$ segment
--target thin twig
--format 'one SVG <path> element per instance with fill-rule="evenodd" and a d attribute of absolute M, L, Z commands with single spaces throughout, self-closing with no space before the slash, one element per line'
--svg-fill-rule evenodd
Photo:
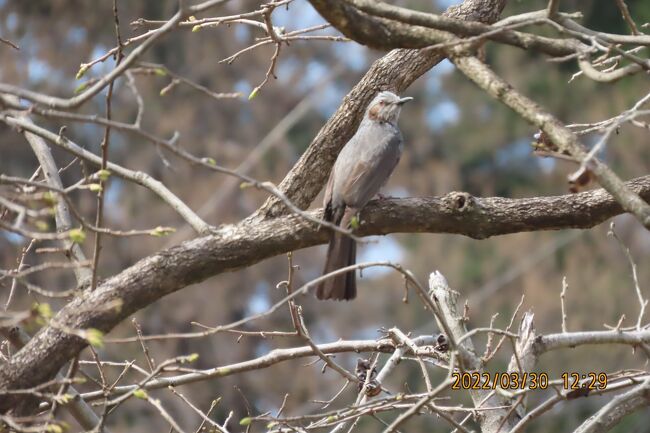
<path fill-rule="evenodd" d="M 564 276 L 562 280 L 562 290 L 560 296 L 561 303 L 562 325 L 562 332 L 565 333 L 567 332 L 567 324 L 566 326 L 567 316 L 565 306 L 565 302 L 566 290 L 568 287 L 566 276 Z"/>

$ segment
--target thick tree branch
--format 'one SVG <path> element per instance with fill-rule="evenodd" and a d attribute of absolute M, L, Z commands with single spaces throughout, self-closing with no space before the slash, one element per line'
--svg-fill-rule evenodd
<path fill-rule="evenodd" d="M 559 148 L 577 158 L 592 171 L 599 183 L 613 195 L 622 205 L 625 210 L 635 215 L 643 225 L 650 229 L 650 205 L 626 188 L 624 182 L 604 164 L 594 157 L 589 155 L 574 133 L 564 126 L 561 122 L 530 99 L 518 92 L 476 57 L 469 55 L 463 47 L 455 46 L 447 49 L 449 57 L 466 76 L 490 95 L 503 103 L 529 122 L 540 128 Z M 375 38 L 381 38 L 383 33 L 387 35 L 396 34 L 410 30 L 415 35 L 419 35 L 418 26 L 406 26 L 402 23 L 371 16 L 359 11 L 353 4 L 354 0 L 310 0 L 315 8 L 335 27 L 353 39 L 364 44 L 371 44 Z M 448 42 L 461 41 L 463 40 L 448 33 Z M 407 47 L 411 46 L 410 40 L 406 40 L 402 43 Z"/>
<path fill-rule="evenodd" d="M 590 158 L 587 152 L 574 133 L 565 126 L 556 118 L 527 97 L 518 92 L 476 57 L 460 55 L 452 58 L 457 67 L 471 80 L 493 97 L 503 103 L 529 122 L 540 128 L 562 151 L 566 151 L 587 165 L 599 183 L 619 201 L 625 210 L 633 214 L 645 227 L 650 229 L 650 205 L 636 194 L 628 189 L 623 181 L 606 165 L 596 158 Z"/>
<path fill-rule="evenodd" d="M 328 234 L 324 228 L 319 229 L 299 216 L 292 215 L 259 222 L 224 226 L 213 235 L 196 238 L 143 259 L 119 274 L 105 281 L 93 292 L 73 300 L 54 317 L 50 325 L 37 334 L 25 348 L 12 357 L 10 363 L 0 370 L 0 389 L 15 389 L 26 388 L 50 379 L 65 362 L 84 348 L 87 341 L 60 330 L 67 328 L 79 329 L 94 328 L 107 332 L 128 316 L 168 294 L 215 275 L 248 266 L 275 255 L 327 242 Z M 528 199 L 476 198 L 464 193 L 451 193 L 441 198 L 402 199 L 371 202 L 362 214 L 359 235 L 372 235 L 402 232 L 456 233 L 478 238 L 525 231 L 571 228 L 589 228 L 623 212 L 621 206 L 603 189 L 571 195 Z M 646 199 L 650 198 L 650 175 L 628 182 L 628 187 Z M 12 406 L 8 398 L 0 402 L 0 411 Z"/>
<path fill-rule="evenodd" d="M 443 275 L 437 271 L 430 274 L 429 280 L 430 296 L 438 303 L 441 312 L 449 326 L 451 334 L 446 336 L 451 340 L 459 341 L 468 334 L 466 323 L 463 319 L 463 314 L 459 311 L 458 300 L 460 293 L 451 289 Z M 476 416 L 477 420 L 481 427 L 481 431 L 485 433 L 496 433 L 502 428 L 507 431 L 514 426 L 514 421 L 511 417 L 509 411 L 505 409 L 507 401 L 503 396 L 497 394 L 490 390 L 478 389 L 473 389 L 468 391 L 476 408 L 485 407 L 501 407 L 501 408 L 481 413 Z M 471 338 L 465 338 L 458 346 L 458 355 L 459 365 L 464 365 L 466 369 L 483 373 L 483 367 L 480 359 L 476 352 Z"/>
<path fill-rule="evenodd" d="M 53 156 L 45 140 L 38 136 L 23 130 L 23 134 L 30 145 L 37 159 L 44 178 L 47 184 L 54 188 L 62 189 L 63 185 Z M 86 429 L 91 429 L 99 423 L 99 419 L 91 408 L 82 401 L 74 399 L 68 407 L 74 418 Z M 72 228 L 72 220 L 67 202 L 59 195 L 55 209 L 55 216 L 56 228 L 58 233 L 66 232 Z M 20 327 L 16 326 L 10 329 L 0 328 L 0 334 L 8 338 L 16 348 L 21 349 L 29 340 L 29 335 Z M 87 260 L 79 244 L 73 242 L 67 238 L 62 241 L 62 245 L 67 253 L 68 258 L 75 264 L 79 264 Z M 90 285 L 91 275 L 90 270 L 83 266 L 74 266 L 73 269 L 78 286 L 82 287 Z M 33 124 L 32 119 L 24 113 L 21 118 L 29 124 Z M 70 387 L 69 392 L 73 395 L 78 394 L 74 387 Z M 8 96 L 14 102 L 18 103 L 18 98 Z M 62 378 L 60 374 L 56 376 Z"/>
<path fill-rule="evenodd" d="M 91 430 L 99 424 L 100 419 L 86 401 L 80 398 L 80 394 L 73 386 L 69 386 L 67 392 L 73 397 L 66 407 L 71 414 L 84 429 Z M 0 334 L 5 338 L 12 343 L 13 346 L 19 349 L 28 343 L 30 339 L 29 335 L 24 332 L 21 328 L 17 327 L 11 328 L 0 328 Z M 62 380 L 65 378 L 60 374 L 56 374 L 56 380 Z M 104 433 L 111 433 L 108 429 L 104 427 Z"/>
<path fill-rule="evenodd" d="M 308 148 L 279 186 L 291 202 L 302 208 L 308 207 L 321 189 L 340 150 L 354 133 L 367 105 L 379 90 L 390 90 L 401 93 L 420 76 L 429 70 L 444 58 L 439 52 L 431 51 L 400 49 L 390 52 L 375 62 L 366 74 L 344 99 L 341 105 L 336 112 L 321 129 Z M 497 21 L 505 4 L 505 0 L 467 0 L 461 4 L 450 8 L 442 15 L 452 18 L 490 23 Z M 251 220 L 260 220 L 265 217 L 287 214 L 287 210 L 282 201 L 275 197 L 270 197 L 262 207 L 252 216 Z M 326 13 L 331 0 L 314 0 L 313 4 L 319 12 Z"/>
<path fill-rule="evenodd" d="M 391 5 L 386 3 L 368 0 L 348 0 L 344 2 L 321 0 L 313 0 L 312 5 L 322 5 L 318 10 L 330 23 L 334 23 L 342 33 L 354 40 L 368 46 L 382 49 L 405 48 L 423 48 L 446 43 L 457 43 L 457 36 L 483 36 L 488 39 L 529 50 L 539 51 L 554 56 L 565 56 L 574 54 L 581 44 L 569 39 L 555 39 L 516 31 L 506 28 L 510 23 L 490 25 L 479 22 L 465 21 L 412 10 Z M 515 24 L 520 25 L 542 23 L 546 21 L 545 10 L 537 13 L 526 14 L 526 19 Z"/>
<path fill-rule="evenodd" d="M 629 391 L 617 396 L 599 410 L 598 412 L 588 419 L 573 432 L 575 433 L 604 433 L 609 431 L 621 421 L 623 417 L 640 409 L 647 408 L 650 403 L 650 379 L 647 379 L 636 387 Z"/>
<path fill-rule="evenodd" d="M 572 348 L 583 345 L 621 344 L 625 344 L 633 346 L 638 346 L 644 343 L 650 343 L 650 330 L 630 331 L 610 330 L 612 331 L 597 331 L 575 332 L 552 334 L 538 336 L 533 344 L 533 350 L 537 356 L 546 352 L 566 348 Z"/>

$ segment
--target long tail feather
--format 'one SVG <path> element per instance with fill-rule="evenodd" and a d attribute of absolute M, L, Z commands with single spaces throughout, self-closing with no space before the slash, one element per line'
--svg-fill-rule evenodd
<path fill-rule="evenodd" d="M 323 274 L 330 273 L 344 267 L 354 265 L 356 261 L 356 242 L 349 237 L 337 232 L 331 233 Z M 356 271 L 350 271 L 345 273 L 329 278 L 318 285 L 316 291 L 317 299 L 350 300 L 356 297 Z M 341 226 L 346 228 L 353 213 L 346 211 L 341 221 Z"/>

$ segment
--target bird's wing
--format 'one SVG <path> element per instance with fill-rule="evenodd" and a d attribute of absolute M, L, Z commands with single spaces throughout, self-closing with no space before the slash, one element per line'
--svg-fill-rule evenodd
<path fill-rule="evenodd" d="M 341 193 L 346 205 L 359 209 L 363 208 L 367 202 L 375 196 L 391 175 L 401 156 L 401 142 L 402 138 L 398 133 L 392 136 L 387 137 L 388 143 L 377 146 L 381 151 L 374 154 L 372 158 L 366 159 L 359 159 L 353 166 L 341 187 Z"/>

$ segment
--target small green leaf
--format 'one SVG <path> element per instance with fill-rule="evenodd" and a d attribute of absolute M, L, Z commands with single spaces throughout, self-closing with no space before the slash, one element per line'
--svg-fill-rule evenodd
<path fill-rule="evenodd" d="M 64 430 L 63 429 L 60 425 L 56 424 L 47 424 L 45 430 L 49 433 L 63 433 Z"/>
<path fill-rule="evenodd" d="M 76 79 L 78 80 L 83 77 L 83 76 L 87 71 L 89 69 L 89 65 L 85 64 L 82 63 L 78 72 L 76 75 Z"/>
<path fill-rule="evenodd" d="M 39 316 L 47 320 L 49 320 L 53 315 L 53 313 L 51 307 L 48 303 L 35 303 L 33 307 L 33 308 Z"/>
<path fill-rule="evenodd" d="M 90 328 L 85 331 L 85 338 L 92 347 L 101 348 L 105 345 L 103 340 L 104 336 L 103 332 L 95 328 Z"/>
<path fill-rule="evenodd" d="M 259 88 L 255 88 L 250 94 L 249 93 L 248 100 L 250 100 L 254 99 L 257 95 L 259 91 Z"/>
<path fill-rule="evenodd" d="M 47 231 L 49 228 L 49 224 L 46 222 L 41 220 L 37 220 L 35 223 L 35 226 L 41 231 Z"/>
<path fill-rule="evenodd" d="M 148 397 L 148 396 L 147 392 L 143 389 L 138 389 L 133 392 L 133 396 L 140 399 L 147 399 Z"/>
<path fill-rule="evenodd" d="M 278 422 L 272 421 L 273 422 L 269 422 L 266 427 L 268 428 L 266 429 L 271 429 L 277 425 L 278 425 Z"/>
<path fill-rule="evenodd" d="M 158 226 L 152 230 L 148 233 L 152 236 L 159 237 L 163 237 L 175 232 L 176 230 L 175 228 L 169 227 Z"/>
<path fill-rule="evenodd" d="M 106 169 L 102 169 L 97 172 L 97 174 L 100 180 L 104 182 L 107 181 L 111 174 L 111 172 L 110 171 Z"/>
<path fill-rule="evenodd" d="M 74 90 L 74 94 L 78 94 L 85 90 L 89 85 L 91 83 L 88 81 L 86 81 L 77 86 Z"/>
<path fill-rule="evenodd" d="M 103 189 L 101 185 L 97 183 L 90 183 L 92 184 L 88 184 L 88 189 L 93 192 L 101 192 Z"/>
<path fill-rule="evenodd" d="M 242 182 L 240 185 L 240 189 L 246 189 L 251 187 L 254 185 L 250 182 Z"/>
<path fill-rule="evenodd" d="M 43 194 L 43 199 L 47 204 L 52 205 L 56 205 L 57 203 L 57 198 L 55 194 L 51 191 L 48 191 Z"/>
<path fill-rule="evenodd" d="M 189 16 L 188 18 L 189 19 L 187 20 L 191 22 L 196 21 L 196 17 L 194 16 Z"/>
<path fill-rule="evenodd" d="M 329 417 L 328 415 L 327 422 L 333 422 L 337 420 L 337 417 L 333 415 L 330 415 Z"/>
<path fill-rule="evenodd" d="M 68 393 L 61 395 L 56 397 L 56 401 L 60 404 L 66 404 L 73 400 L 74 397 L 70 394 L 66 394 Z"/>
<path fill-rule="evenodd" d="M 166 87 L 160 90 L 159 95 L 161 97 L 166 95 L 170 89 L 169 85 L 168 87 L 167 85 Z"/>
<path fill-rule="evenodd" d="M 167 73 L 164 69 L 160 68 L 156 68 L 155 70 L 154 68 L 154 73 L 159 76 L 163 77 L 167 76 Z"/>
<path fill-rule="evenodd" d="M 242 418 L 239 422 L 239 425 L 242 426 L 247 426 L 251 424 L 252 422 L 252 418 L 250 417 L 244 417 L 246 418 Z"/>
<path fill-rule="evenodd" d="M 351 218 L 350 225 L 353 229 L 358 229 L 360 224 L 358 216 L 357 217 L 356 215 Z"/>
<path fill-rule="evenodd" d="M 194 27 L 193 25 L 192 32 L 198 32 L 201 28 L 201 26 L 199 25 L 195 25 Z"/>
<path fill-rule="evenodd" d="M 210 157 L 203 157 L 201 161 L 207 164 L 214 166 L 218 165 L 217 164 L 215 159 Z"/>
<path fill-rule="evenodd" d="M 70 239 L 75 243 L 76 243 L 80 244 L 84 242 L 86 238 L 86 233 L 82 230 L 84 229 L 78 228 L 80 229 L 71 229 L 68 233 Z"/>
<path fill-rule="evenodd" d="M 198 358 L 199 360 L 199 355 L 198 353 L 194 353 L 189 355 L 185 358 L 185 362 L 190 362 L 188 363 L 195 362 Z"/>

